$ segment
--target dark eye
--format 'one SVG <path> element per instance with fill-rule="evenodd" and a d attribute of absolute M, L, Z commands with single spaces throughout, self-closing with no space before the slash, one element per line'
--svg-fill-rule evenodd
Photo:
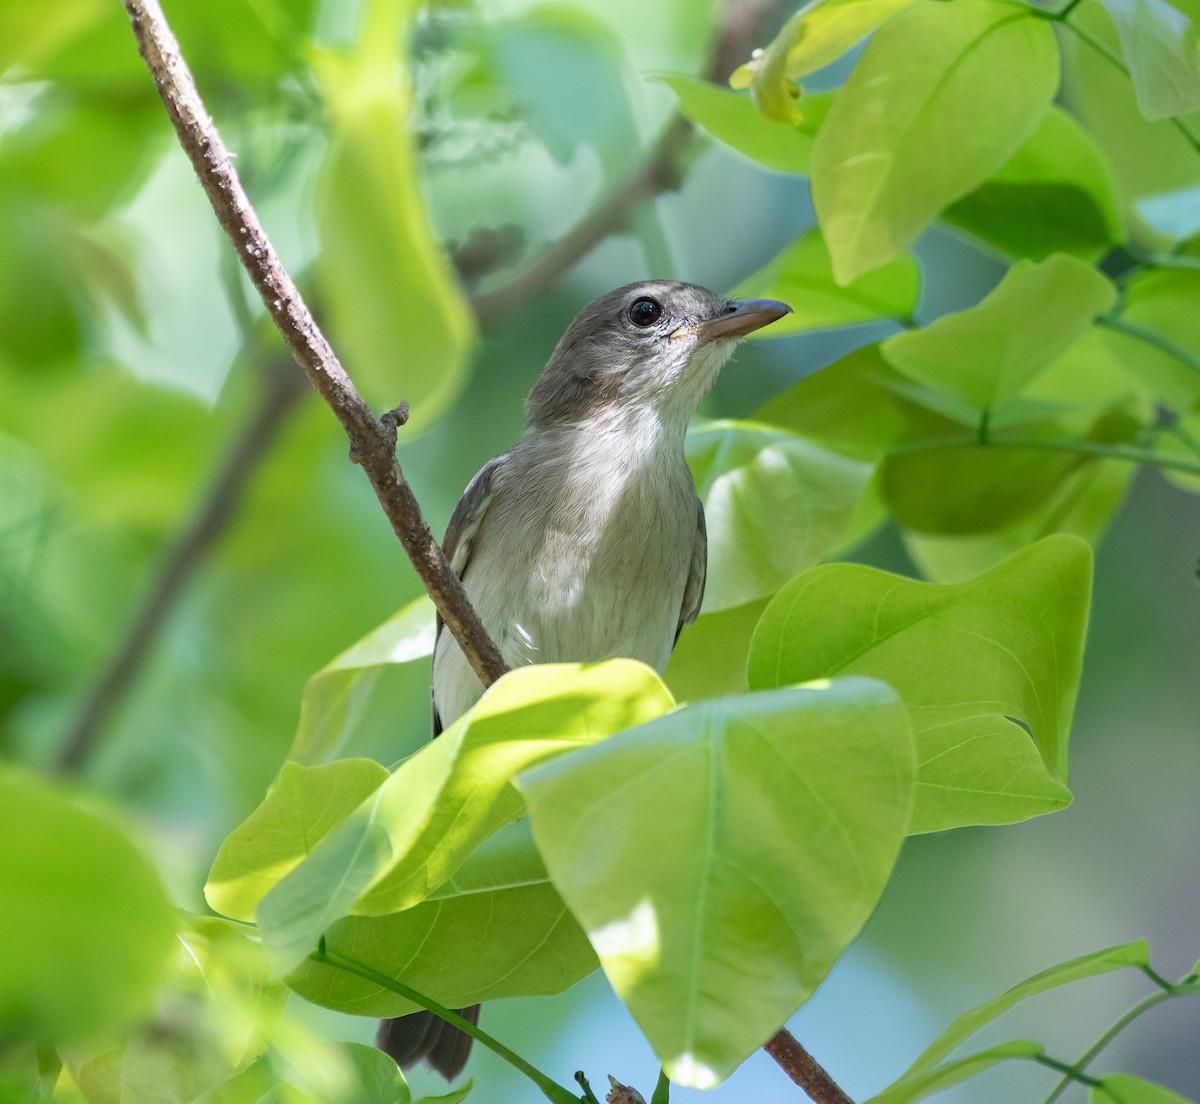
<path fill-rule="evenodd" d="M 654 299 L 646 297 L 638 299 L 632 303 L 627 312 L 629 320 L 635 325 L 641 327 L 647 327 L 657 322 L 662 315 L 663 309 L 662 305 Z"/>

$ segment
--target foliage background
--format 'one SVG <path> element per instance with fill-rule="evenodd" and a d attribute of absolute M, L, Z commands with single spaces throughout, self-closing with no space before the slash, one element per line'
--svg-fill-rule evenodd
<path fill-rule="evenodd" d="M 256 400 L 258 369 L 238 358 L 240 309 L 216 227 L 152 95 L 118 4 L 57 0 L 36 9 L 12 1 L 0 12 L 0 307 L 0 753 L 49 770 L 83 695 L 235 427 Z M 1144 934 L 1161 974 L 1181 975 L 1197 957 L 1200 595 L 1195 578 L 1200 529 L 1195 499 L 1144 471 L 1099 549 L 1091 637 L 1072 747 L 1073 807 L 1008 830 L 982 828 L 910 839 L 878 914 L 792 1028 L 856 1099 L 878 1090 L 958 1011 L 1053 961 Z M 218 842 L 258 801 L 289 745 L 307 676 L 420 591 L 328 411 L 306 394 L 268 454 L 214 555 L 202 566 L 87 767 L 84 786 L 137 820 L 181 907 L 202 909 L 201 883 Z M 717 13 L 693 0 L 576 2 L 531 19 L 522 0 L 495 0 L 422 20 L 417 37 L 417 117 L 426 127 L 420 182 L 440 234 L 457 241 L 476 228 L 516 224 L 527 251 L 558 237 L 633 166 L 675 100 L 647 71 L 701 72 Z M 712 143 L 691 165 L 680 191 L 662 196 L 567 275 L 482 336 L 459 371 L 445 347 L 417 361 L 398 346 L 393 361 L 347 350 L 348 366 L 376 408 L 426 396 L 445 416 L 416 418 L 398 455 L 438 533 L 469 475 L 519 433 L 522 398 L 578 306 L 611 287 L 653 272 L 729 290 L 814 221 L 804 181 L 771 173 Z M 353 4 L 213 0 L 168 13 L 270 234 L 294 272 L 317 259 L 320 204 L 339 200 L 348 237 L 412 215 L 400 193 L 389 211 L 350 202 L 319 172 L 327 151 L 313 82 L 351 94 L 348 78 L 307 50 L 350 40 Z M 558 1001 L 505 1001 L 487 1009 L 488 1028 L 563 1081 L 578 1067 L 648 1086 L 657 1065 L 598 974 Z M 889 330 L 886 324 L 752 343 L 726 372 L 702 413 L 743 417 L 790 382 Z M 1200 1096 L 1195 1002 L 1173 1002 L 1121 1038 L 1112 1065 Z M 1200 179 L 1200 157 L 1147 158 L 1144 132 L 1117 86 L 1096 76 L 1081 99 L 1120 171 L 1139 175 L 1138 192 L 1163 190 Z M 946 230 L 923 236 L 921 321 L 975 302 L 998 281 L 1002 267 Z M 425 663 L 386 675 L 359 735 L 359 747 L 392 761 L 427 738 Z M 1038 1037 L 1072 1052 L 1127 1007 L 1134 983 L 1108 977 L 1056 994 L 1035 1009 Z M 711 1100 L 793 1100 L 795 1092 L 761 1053 Z M 945 1098 L 1001 1102 L 1049 1084 L 1045 1070 L 1006 1068 Z M 413 327 L 443 309 L 418 256 L 411 287 L 391 287 L 395 319 Z M 851 558 L 915 574 L 896 532 L 885 529 Z M 526 1099 L 527 1088 L 485 1053 L 474 1068 L 493 1101 Z M 335 1037 L 366 1039 L 370 1025 L 309 1011 Z M 388 286 L 386 254 L 363 277 Z M 839 84 L 847 62 L 819 77 Z M 319 281 L 318 303 L 340 293 Z"/>

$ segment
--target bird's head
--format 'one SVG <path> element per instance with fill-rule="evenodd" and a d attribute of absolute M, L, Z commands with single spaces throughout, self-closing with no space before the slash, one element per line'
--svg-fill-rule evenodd
<path fill-rule="evenodd" d="M 592 302 L 576 316 L 559 342 L 528 400 L 528 424 L 532 429 L 578 424 L 614 411 L 653 412 L 662 422 L 684 428 L 729 358 L 738 339 L 790 313 L 791 307 L 775 300 L 732 300 L 699 285 L 659 280 L 625 285 Z"/>

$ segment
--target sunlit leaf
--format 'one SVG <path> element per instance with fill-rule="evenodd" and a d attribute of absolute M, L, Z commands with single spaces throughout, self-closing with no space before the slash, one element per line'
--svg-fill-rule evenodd
<path fill-rule="evenodd" d="M 409 125 L 410 91 L 397 72 L 409 5 L 402 0 L 369 0 L 357 44 L 348 54 L 325 52 L 317 57 L 317 70 L 329 115 L 331 131 L 316 202 L 316 222 L 322 245 L 318 273 L 339 349 L 343 350 L 348 371 L 375 407 L 387 408 L 406 398 L 413 408 L 408 432 L 429 425 L 457 394 L 474 332 L 473 320 L 445 258 L 434 241 L 421 200 L 416 153 Z"/>
<path fill-rule="evenodd" d="M 694 77 L 678 74 L 656 74 L 655 78 L 668 86 L 677 96 L 680 111 L 715 139 L 742 154 L 774 170 L 798 174 L 807 173 L 813 138 L 831 100 L 830 95 L 813 95 L 806 98 L 803 119 L 797 124 L 780 124 L 767 120 L 758 112 L 749 96 Z"/>
<path fill-rule="evenodd" d="M 350 916 L 335 923 L 326 933 L 326 948 L 396 979 L 454 1008 L 489 999 L 558 993 L 594 971 L 598 963 L 590 944 L 550 882 L 524 818 L 504 828 L 484 842 L 449 879 L 424 902 L 404 911 L 382 916 Z M 391 991 L 346 972 L 309 961 L 288 977 L 289 987 L 316 1004 L 361 1015 L 394 1016 L 413 1011 L 415 1006 Z"/>
<path fill-rule="evenodd" d="M 704 608 L 707 613 L 734 607 L 771 595 L 789 578 L 834 550 L 850 522 L 853 511 L 871 473 L 868 465 L 823 449 L 788 432 L 748 422 L 722 421 L 692 425 L 686 440 L 687 455 L 706 514 L 709 559 Z"/>
<path fill-rule="evenodd" d="M 1200 270 L 1164 269 L 1137 274 L 1127 282 L 1119 321 L 1139 328 L 1130 332 L 1111 328 L 1106 336 L 1116 349 L 1130 374 L 1143 382 L 1160 402 L 1178 409 L 1190 409 L 1200 402 L 1200 315 L 1194 308 L 1200 289 Z"/>
<path fill-rule="evenodd" d="M 778 122 L 798 119 L 807 109 L 807 100 L 799 107 L 795 102 L 798 89 L 793 82 L 831 63 L 874 30 L 895 12 L 907 5 L 912 0 L 813 0 L 791 17 L 761 57 L 756 57 L 752 65 L 754 74 L 751 86 L 754 101 L 765 116 Z"/>
<path fill-rule="evenodd" d="M 435 612 L 431 601 L 423 595 L 405 607 L 314 674 L 307 682 L 301 702 L 299 726 L 288 757 L 300 763 L 313 763 L 336 753 L 355 726 L 380 670 L 386 666 L 408 663 L 432 654 L 435 634 Z"/>
<path fill-rule="evenodd" d="M 999 170 L 1038 127 L 1058 85 L 1058 52 L 1050 25 L 1022 9 L 988 0 L 957 0 L 952 4 L 917 0 L 890 18 L 876 33 L 832 107 L 814 145 L 812 168 L 813 200 L 839 282 L 848 282 L 900 255 L 943 210 Z"/>
<path fill-rule="evenodd" d="M 1009 823 L 1062 808 L 1071 800 L 1066 786 L 1068 733 L 1078 687 L 1090 597 L 1091 557 L 1087 546 L 1075 537 L 1055 536 L 1027 548 L 987 574 L 959 585 L 937 585 L 909 580 L 867 567 L 848 564 L 825 565 L 806 572 L 780 591 L 762 616 L 751 645 L 748 670 L 751 688 L 781 686 L 818 678 L 859 675 L 880 679 L 897 688 L 908 710 L 918 748 L 918 788 L 911 832 L 925 832 L 976 823 Z"/>
<path fill-rule="evenodd" d="M 0 911 L 0 944 L 9 949 L 0 959 L 0 1032 L 11 1039 L 32 1038 L 65 1042 L 118 1030 L 147 1010 L 167 967 L 176 926 L 175 917 L 155 868 L 110 818 L 69 798 L 31 774 L 5 764 L 0 767 L 0 884 L 5 887 L 4 906 Z"/>
<path fill-rule="evenodd" d="M 1183 114 L 1200 108 L 1200 36 L 1192 19 L 1178 7 L 1165 0 L 1101 0 L 1116 26 L 1142 115 L 1151 120 Z"/>
<path fill-rule="evenodd" d="M 304 767 L 292 762 L 284 763 L 278 778 L 258 808 L 224 840 L 213 863 L 205 889 L 206 900 L 215 911 L 238 920 L 253 921 L 255 909 L 265 893 L 295 867 L 333 827 L 351 813 L 389 777 L 386 768 L 368 759 L 344 759 L 322 766 Z"/>
<path fill-rule="evenodd" d="M 1108 159 L 1092 137 L 1067 112 L 1052 107 L 1031 137 L 999 171 L 945 211 L 943 218 L 1011 256 L 1043 260 L 1057 251 L 1091 259 L 1125 238 Z"/>
<path fill-rule="evenodd" d="M 957 394 L 984 412 L 1016 396 L 1028 382 L 1071 345 L 1112 302 L 1115 295 L 1112 285 L 1092 267 L 1061 253 L 1037 264 L 1022 260 L 1013 265 L 997 288 L 975 307 L 941 317 L 929 327 L 896 335 L 881 344 L 883 356 L 896 368 L 913 378 Z"/>
<path fill-rule="evenodd" d="M 741 298 L 773 298 L 789 303 L 794 312 L 775 322 L 768 332 L 774 338 L 794 333 L 889 319 L 909 319 L 916 307 L 920 288 L 920 276 L 916 262 L 911 256 L 904 256 L 845 285 L 835 282 L 828 251 L 818 231 L 811 228 L 765 266 L 737 286 L 731 294 Z"/>
<path fill-rule="evenodd" d="M 520 776 L 535 836 L 555 884 L 586 931 L 614 988 L 640 1025 L 675 1083 L 707 1089 L 726 1077 L 808 998 L 871 913 L 896 860 L 912 800 L 913 748 L 904 713 L 892 690 L 872 680 L 850 679 L 821 685 L 730 697 L 685 708 Z"/>
<path fill-rule="evenodd" d="M 766 598 L 743 606 L 704 614 L 682 631 L 670 658 L 664 678 L 678 701 L 695 701 L 744 691 L 748 688 L 745 676 L 745 660 L 753 630 L 766 604 Z"/>
<path fill-rule="evenodd" d="M 258 906 L 256 916 L 275 972 L 288 972 L 301 962 L 333 922 L 353 911 L 374 916 L 414 906 L 444 882 L 482 840 L 521 813 L 521 800 L 509 783 L 514 772 L 660 714 L 673 704 L 663 684 L 649 667 L 625 659 L 591 665 L 537 665 L 515 670 L 496 683 L 464 718 L 400 765 L 388 780 L 311 850 L 306 859 L 268 892 Z"/>

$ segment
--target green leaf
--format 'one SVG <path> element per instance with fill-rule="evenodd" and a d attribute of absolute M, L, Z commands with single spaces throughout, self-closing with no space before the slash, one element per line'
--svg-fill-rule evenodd
<path fill-rule="evenodd" d="M 440 888 L 415 907 L 385 916 L 350 916 L 335 923 L 326 934 L 326 948 L 395 978 L 451 1007 L 464 1007 L 483 1000 L 559 993 L 596 970 L 596 953 L 551 884 L 524 817 L 487 839 Z M 395 993 L 341 970 L 307 961 L 288 978 L 288 985 L 307 1000 L 323 1006 L 360 1015 L 393 1016 L 413 1011 L 413 1005 Z"/>
<path fill-rule="evenodd" d="M 1097 314 L 1109 307 L 1116 296 L 1112 285 L 1096 270 L 1073 257 L 1057 254 L 1038 264 L 1023 260 L 1013 264 L 998 287 L 973 308 L 941 317 L 927 328 L 899 334 L 882 342 L 882 354 L 893 366 L 913 378 L 954 393 L 984 412 L 1018 395 L 1027 384 L 1086 331 Z"/>
<path fill-rule="evenodd" d="M 909 531 L 903 534 L 905 548 L 925 578 L 940 583 L 958 583 L 987 571 L 1036 541 L 1056 533 L 1070 533 L 1096 546 L 1123 501 L 1137 467 L 1127 462 L 1101 461 L 1076 470 L 1064 479 L 1045 502 L 1031 514 L 1005 527 L 978 534 L 934 534 Z"/>
<path fill-rule="evenodd" d="M 0 764 L 0 885 L 4 886 L 4 906 L 0 911 L 0 945 L 7 949 L 0 959 L 0 1033 L 12 1041 L 29 1038 L 61 1043 L 115 1031 L 147 1011 L 168 964 L 176 930 L 175 915 L 155 869 L 112 819 L 73 800 L 31 774 L 7 764 Z"/>
<path fill-rule="evenodd" d="M 745 676 L 745 660 L 754 629 L 768 600 L 762 599 L 744 606 L 703 614 L 691 625 L 684 628 L 671 655 L 664 678 L 677 701 L 695 701 L 744 691 L 748 688 Z"/>
<path fill-rule="evenodd" d="M 825 450 L 785 431 L 748 422 L 720 421 L 692 425 L 686 440 L 687 455 L 706 514 L 709 559 L 704 611 L 711 612 L 737 607 L 773 594 L 783 583 L 805 567 L 814 564 L 837 547 L 870 476 L 870 466 Z"/>
<path fill-rule="evenodd" d="M 881 492 L 894 522 L 919 533 L 962 536 L 990 533 L 1024 521 L 1043 509 L 1069 476 L 1091 462 L 1088 458 L 1060 452 L 1004 447 L 989 448 L 968 444 L 962 446 L 921 448 L 890 453 L 884 459 L 879 470 Z M 1025 437 L 1046 436 L 1027 431 Z"/>
<path fill-rule="evenodd" d="M 1173 1092 L 1158 1084 L 1134 1076 L 1122 1074 L 1112 1074 L 1104 1077 L 1089 1090 L 1089 1104 L 1193 1104 L 1189 1099 Z"/>
<path fill-rule="evenodd" d="M 537 665 L 513 671 L 496 683 L 464 718 L 400 765 L 388 780 L 312 849 L 306 859 L 268 892 L 255 913 L 275 973 L 287 973 L 304 959 L 328 927 L 351 911 L 375 915 L 413 907 L 445 881 L 481 841 L 522 812 L 520 798 L 508 783 L 514 773 L 540 761 L 661 714 L 673 704 L 665 687 L 651 669 L 627 659 L 589 665 Z"/>
<path fill-rule="evenodd" d="M 939 1067 L 929 1072 L 911 1078 L 907 1075 L 870 1100 L 865 1104 L 911 1104 L 964 1081 L 1007 1059 L 1035 1059 L 1045 1052 L 1040 1045 L 1031 1041 L 1015 1040 L 985 1050 Z"/>
<path fill-rule="evenodd" d="M 1200 36 L 1191 18 L 1176 6 L 1164 0 L 1101 0 L 1115 25 L 1142 115 L 1151 120 L 1183 114 L 1200 109 Z"/>
<path fill-rule="evenodd" d="M 381 667 L 408 663 L 432 654 L 435 635 L 435 612 L 432 602 L 423 595 L 406 606 L 309 678 L 302 697 L 298 728 L 288 757 L 300 763 L 313 763 L 336 753 L 357 724 Z"/>
<path fill-rule="evenodd" d="M 377 790 L 389 776 L 385 768 L 370 759 L 344 759 L 324 766 L 306 767 L 288 761 L 262 803 L 221 843 L 205 887 L 205 899 L 215 911 L 238 920 L 253 921 L 257 904 L 267 892 L 302 861 L 322 838 Z"/>
<path fill-rule="evenodd" d="M 815 228 L 807 231 L 760 270 L 737 286 L 731 294 L 741 298 L 775 298 L 791 304 L 794 310 L 771 327 L 773 338 L 789 334 L 889 319 L 907 320 L 916 308 L 920 287 L 920 275 L 915 259 L 906 255 L 844 286 L 835 282 L 828 251 L 819 232 Z"/>
<path fill-rule="evenodd" d="M 1145 940 L 1138 940 L 1090 953 L 1055 965 L 1024 980 L 997 997 L 957 1017 L 943 1034 L 925 1049 L 905 1074 L 904 1078 L 931 1069 L 967 1039 L 1022 1001 L 1078 980 L 1097 976 L 1130 966 L 1148 966 L 1148 947 Z"/>
<path fill-rule="evenodd" d="M 906 425 L 889 385 L 902 378 L 883 358 L 877 343 L 855 350 L 840 360 L 805 377 L 786 391 L 770 400 L 755 412 L 754 419 L 790 430 L 831 449 L 864 460 L 877 460 L 885 449 L 900 436 Z"/>
<path fill-rule="evenodd" d="M 1010 5 L 982 0 L 957 0 L 952 4 L 918 0 L 891 17 L 875 35 L 830 110 L 814 144 L 812 166 L 813 201 L 839 282 L 846 283 L 902 254 L 942 211 L 998 171 L 1033 133 L 1049 107 L 1058 83 L 1058 50 L 1048 22 Z"/>
<path fill-rule="evenodd" d="M 718 141 L 770 169 L 797 174 L 807 174 L 813 139 L 832 97 L 820 94 L 806 97 L 804 119 L 797 125 L 783 125 L 767 120 L 758 112 L 749 96 L 692 76 L 660 73 L 652 76 L 670 88 L 676 95 L 680 112 Z"/>
<path fill-rule="evenodd" d="M 944 212 L 945 220 L 1011 256 L 1042 260 L 1059 251 L 1089 260 L 1126 239 L 1107 157 L 1093 138 L 1067 112 L 1052 107 L 1031 137 L 999 171 Z"/>
<path fill-rule="evenodd" d="M 427 427 L 445 410 L 462 385 L 466 357 L 474 338 L 473 318 L 446 259 L 433 238 L 422 204 L 414 139 L 409 120 L 411 96 L 407 83 L 397 78 L 409 5 L 405 0 L 369 0 L 363 16 L 359 42 L 350 53 L 321 52 L 314 58 L 331 128 L 316 199 L 315 219 L 322 249 L 317 272 L 338 348 L 344 350 L 346 368 L 375 407 L 395 406 L 398 388 L 411 404 L 412 414 L 406 433 Z"/>
<path fill-rule="evenodd" d="M 873 681 L 854 679 L 727 698 L 691 706 L 519 776 L 537 843 L 558 890 L 586 930 L 610 981 L 639 1024 L 674 1082 L 702 1089 L 725 1078 L 809 997 L 871 913 L 894 865 L 909 816 L 913 777 L 913 748 L 903 710 L 890 688 Z"/>
<path fill-rule="evenodd" d="M 908 4 L 912 0 L 813 0 L 792 16 L 760 57 L 756 57 L 750 66 L 753 73 L 751 88 L 754 101 L 764 116 L 777 122 L 797 121 L 807 111 L 807 98 L 803 110 L 796 104 L 801 92 L 795 81 L 833 62 L 884 22 L 892 14 Z"/>
<path fill-rule="evenodd" d="M 1053 536 L 1030 546 L 988 574 L 958 585 L 929 585 L 853 564 L 825 565 L 804 573 L 780 591 L 765 611 L 751 644 L 747 673 L 752 690 L 844 675 L 876 677 L 897 688 L 907 708 L 918 747 L 918 788 L 911 832 L 920 833 L 971 824 L 1011 823 L 1066 806 L 1067 740 L 1079 679 L 1090 595 L 1091 557 L 1087 545 L 1072 536 Z"/>
<path fill-rule="evenodd" d="M 1200 319 L 1194 307 L 1200 292 L 1200 270 L 1163 269 L 1138 274 L 1127 283 L 1119 319 L 1150 332 L 1140 336 L 1117 330 L 1106 330 L 1106 336 L 1130 374 L 1146 387 L 1157 401 L 1185 411 L 1200 403 Z M 1155 335 L 1173 344 L 1191 358 L 1190 362 L 1154 344 Z"/>
<path fill-rule="evenodd" d="M 1177 421 L 1175 425 L 1160 432 L 1155 442 L 1155 451 L 1164 458 L 1200 463 L 1200 413 L 1194 413 Z M 1182 489 L 1194 494 L 1200 494 L 1200 476 L 1184 472 L 1164 469 L 1162 473 L 1164 477 Z"/>

